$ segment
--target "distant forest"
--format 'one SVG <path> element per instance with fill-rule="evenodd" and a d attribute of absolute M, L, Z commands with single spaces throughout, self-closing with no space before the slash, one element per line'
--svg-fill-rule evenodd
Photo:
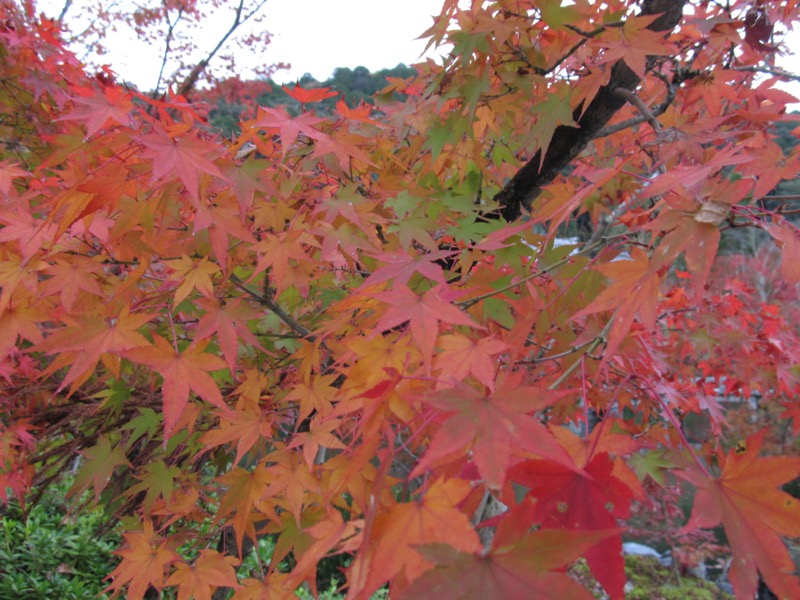
<path fill-rule="evenodd" d="M 266 107 L 282 106 L 291 114 L 299 114 L 302 109 L 300 103 L 285 92 L 282 85 L 270 80 L 242 82 L 235 79 L 230 79 L 221 82 L 213 88 L 202 92 L 195 100 L 202 100 L 210 105 L 208 118 L 210 124 L 225 136 L 230 137 L 239 132 L 238 125 L 241 119 L 254 116 L 251 112 L 254 105 Z M 400 64 L 393 68 L 382 70 L 372 73 L 362 65 L 353 69 L 345 67 L 335 69 L 332 77 L 322 82 L 317 81 L 312 75 L 306 74 L 295 83 L 284 84 L 286 88 L 292 89 L 297 85 L 305 89 L 328 88 L 341 94 L 313 104 L 314 111 L 321 116 L 327 116 L 332 112 L 338 99 L 343 99 L 350 108 L 355 107 L 362 103 L 372 104 L 374 95 L 388 85 L 391 78 L 404 79 L 415 77 L 417 73 L 413 67 Z"/>

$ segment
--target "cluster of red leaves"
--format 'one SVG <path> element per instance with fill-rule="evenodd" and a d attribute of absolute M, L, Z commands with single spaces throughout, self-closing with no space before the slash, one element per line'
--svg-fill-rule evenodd
<path fill-rule="evenodd" d="M 634 16 L 630 0 L 611 0 L 601 15 L 591 2 L 505 1 L 467 8 L 448 0 L 428 34 L 433 42 L 454 44 L 445 65 L 422 64 L 417 82 L 391 82 L 409 96 L 402 104 L 379 97 L 378 110 L 340 105 L 332 119 L 260 107 L 231 144 L 213 136 L 185 97 L 157 100 L 87 76 L 49 23 L 0 7 L 0 138 L 0 372 L 4 385 L 0 421 L 0 489 L 17 497 L 82 455 L 72 494 L 88 492 L 125 522 L 125 542 L 109 588 L 140 599 L 148 588 L 176 587 L 179 598 L 209 598 L 218 587 L 235 588 L 235 599 L 288 597 L 303 582 L 314 588 L 317 564 L 334 553 L 355 556 L 346 574 L 349 598 L 364 598 L 388 582 L 397 597 L 592 598 L 563 569 L 581 555 L 612 598 L 623 597 L 622 528 L 648 477 L 658 483 L 666 472 L 698 490 L 685 532 L 724 525 L 733 555 L 731 578 L 740 597 L 753 597 L 759 573 L 780 597 L 800 597 L 800 586 L 781 536 L 800 536 L 798 502 L 777 488 L 800 473 L 797 456 L 761 457 L 763 430 L 732 446 L 723 435 L 727 416 L 712 386 L 747 395 L 754 389 L 784 405 L 797 428 L 799 233 L 794 223 L 753 203 L 800 170 L 800 150 L 783 157 L 768 129 L 793 98 L 753 72 L 771 69 L 772 56 L 747 40 L 749 10 L 789 25 L 800 17 L 796 2 L 688 3 L 680 28 L 666 36 L 649 30 L 653 16 Z M 630 105 L 533 200 L 528 221 L 509 224 L 493 217 L 493 196 L 524 162 L 562 136 L 622 66 L 642 78 L 636 95 L 648 107 L 666 103 L 656 126 Z M 772 291 L 716 269 L 721 227 L 764 228 L 783 250 Z M 553 245 L 555 234 L 577 212 L 588 211 L 603 235 L 577 247 Z M 276 537 L 275 555 L 258 579 L 236 570 L 245 547 L 264 534 Z M 708 417 L 710 434 L 689 444 L 682 421 L 689 413 Z M 294 90 L 307 109 L 328 92 Z M 487 501 L 507 509 L 481 523 Z M 291 554 L 291 570 L 277 568 Z M 591 430 L 591 413 L 604 417 Z"/>

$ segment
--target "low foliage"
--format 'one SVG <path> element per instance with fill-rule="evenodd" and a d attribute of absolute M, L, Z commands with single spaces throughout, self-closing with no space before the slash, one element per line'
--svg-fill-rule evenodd
<path fill-rule="evenodd" d="M 101 593 L 107 584 L 105 578 L 118 562 L 113 553 L 120 541 L 116 534 L 97 535 L 105 520 L 102 510 L 96 508 L 73 513 L 67 507 L 64 497 L 67 488 L 62 485 L 52 489 L 26 515 L 16 502 L 11 503 L 0 516 L 0 598 L 15 598 L 19 600 L 39 600 L 43 598 L 57 598 L 67 600 L 81 600 L 86 598 L 107 597 Z"/>
<path fill-rule="evenodd" d="M 791 201 L 769 204 L 770 189 L 800 172 L 800 149 L 784 154 L 772 136 L 793 98 L 775 86 L 790 75 L 774 66 L 782 32 L 800 19 L 796 1 L 610 0 L 606 3 L 508 0 L 465 3 L 447 0 L 426 34 L 432 45 L 452 48 L 442 63 L 421 63 L 416 78 L 395 79 L 368 105 L 351 106 L 339 97 L 330 116 L 315 114 L 314 105 L 337 94 L 324 88 L 290 90 L 302 110 L 258 106 L 231 142 L 213 133 L 187 95 L 150 96 L 116 84 L 107 71 L 94 79 L 62 44 L 57 25 L 8 3 L 0 4 L 0 378 L 0 500 L 24 499 L 83 457 L 69 496 L 90 499 L 120 523 L 123 539 L 107 591 L 136 600 L 160 590 L 184 598 L 285 598 L 303 586 L 316 595 L 319 566 L 340 555 L 348 598 L 365 598 L 388 585 L 392 598 L 592 598 L 564 569 L 581 557 L 610 598 L 624 597 L 623 524 L 655 484 L 696 489 L 690 514 L 673 539 L 722 526 L 731 552 L 730 578 L 738 598 L 752 598 L 761 578 L 780 598 L 800 598 L 800 583 L 783 538 L 800 536 L 799 502 L 779 488 L 798 476 L 800 231 L 789 218 Z M 763 231 L 772 250 L 746 262 L 719 255 L 721 231 L 741 228 Z M 778 424 L 731 432 L 728 406 L 758 396 L 777 413 Z M 241 563 L 265 535 L 276 540 L 270 563 L 254 574 Z M 554 242 L 579 217 L 590 227 L 575 245 Z"/>

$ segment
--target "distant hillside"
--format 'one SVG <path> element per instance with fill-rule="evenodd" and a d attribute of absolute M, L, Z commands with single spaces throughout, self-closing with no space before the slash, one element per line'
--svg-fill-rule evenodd
<path fill-rule="evenodd" d="M 283 106 L 291 114 L 298 114 L 301 110 L 300 103 L 287 94 L 282 85 L 271 80 L 243 81 L 236 79 L 230 79 L 220 82 L 211 89 L 199 91 L 192 100 L 206 102 L 209 106 L 209 123 L 227 137 L 238 133 L 238 124 L 242 118 L 254 117 L 255 106 Z M 315 111 L 323 116 L 331 113 L 337 101 L 342 98 L 352 108 L 363 102 L 371 104 L 373 95 L 388 85 L 390 78 L 407 79 L 416 76 L 416 69 L 399 63 L 395 68 L 381 70 L 373 73 L 361 66 L 351 69 L 346 67 L 336 69 L 332 77 L 322 82 L 307 74 L 295 83 L 285 85 L 292 90 L 297 84 L 306 90 L 322 87 L 328 88 L 341 93 L 335 96 L 314 104 Z"/>

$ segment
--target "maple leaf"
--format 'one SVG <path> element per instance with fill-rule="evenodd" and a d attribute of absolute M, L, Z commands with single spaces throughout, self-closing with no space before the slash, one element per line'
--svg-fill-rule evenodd
<path fill-rule="evenodd" d="M 179 420 L 188 402 L 190 390 L 195 392 L 203 399 L 225 411 L 229 410 L 224 402 L 218 386 L 207 372 L 226 368 L 226 363 L 217 356 L 204 352 L 209 340 L 197 342 L 180 352 L 161 336 L 154 335 L 155 347 L 139 348 L 125 352 L 125 356 L 133 361 L 153 368 L 163 379 L 162 385 L 165 439 L 169 437 L 175 425 Z"/>
<path fill-rule="evenodd" d="M 99 315 L 80 317 L 75 324 L 59 330 L 43 341 L 37 348 L 48 353 L 59 353 L 63 356 L 70 356 L 70 369 L 61 384 L 60 389 L 71 383 L 73 391 L 89 377 L 100 360 L 117 376 L 119 372 L 118 356 L 135 348 L 152 347 L 147 339 L 136 331 L 154 318 L 154 314 L 131 314 L 126 307 L 116 318 L 104 318 Z"/>
<path fill-rule="evenodd" d="M 304 231 L 290 231 L 277 234 L 265 234 L 255 247 L 260 254 L 258 261 L 251 278 L 271 267 L 271 278 L 279 294 L 289 285 L 287 274 L 292 266 L 290 261 L 306 262 L 310 259 L 303 249 L 302 242 L 314 242 Z"/>
<path fill-rule="evenodd" d="M 193 198 L 198 199 L 199 195 L 199 173 L 211 174 L 225 181 L 225 176 L 219 169 L 206 155 L 211 154 L 217 154 L 221 151 L 216 145 L 206 141 L 199 140 L 197 134 L 189 134 L 175 140 L 165 131 L 158 126 L 153 133 L 135 139 L 147 148 L 143 155 L 153 159 L 152 176 L 152 182 L 174 173 L 177 174 Z"/>
<path fill-rule="evenodd" d="M 472 449 L 479 473 L 489 488 L 494 489 L 502 488 L 511 459 L 511 447 L 544 457 L 569 473 L 576 469 L 573 462 L 546 427 L 525 413 L 542 408 L 537 394 L 526 395 L 524 391 L 502 388 L 488 396 L 466 386 L 459 386 L 452 389 L 440 391 L 428 396 L 425 401 L 434 407 L 452 414 L 436 433 L 425 455 L 409 476 L 414 478 L 441 459 Z"/>
<path fill-rule="evenodd" d="M 528 534 L 515 544 L 496 548 L 485 554 L 460 552 L 443 544 L 422 546 L 417 550 L 437 566 L 417 579 L 399 595 L 401 599 L 438 600 L 444 598 L 451 600 L 527 600 L 532 598 L 558 600 L 590 600 L 596 597 L 562 570 L 588 549 L 616 531 L 567 531 L 539 530 Z"/>
<path fill-rule="evenodd" d="M 95 501 L 99 501 L 102 492 L 108 484 L 115 469 L 119 466 L 131 466 L 121 445 L 117 443 L 112 449 L 111 440 L 106 434 L 98 438 L 97 445 L 80 452 L 85 461 L 76 475 L 73 483 L 68 492 L 68 496 L 80 498 L 91 485 L 94 489 Z"/>
<path fill-rule="evenodd" d="M 614 474 L 614 464 L 607 452 L 595 454 L 583 471 L 576 471 L 555 463 L 535 460 L 519 463 L 510 469 L 509 476 L 511 480 L 528 488 L 530 496 L 537 499 L 534 520 L 544 528 L 567 529 L 590 531 L 609 530 L 617 526 L 616 519 L 629 517 L 632 490 Z M 584 554 L 593 573 L 612 598 L 623 599 L 625 579 L 621 535 L 608 535 L 596 546 Z"/>
<path fill-rule="evenodd" d="M 247 530 L 254 538 L 254 530 L 252 524 L 252 512 L 255 504 L 265 496 L 269 484 L 273 476 L 264 465 L 257 464 L 249 471 L 239 467 L 235 467 L 217 480 L 229 489 L 221 496 L 219 507 L 215 516 L 215 521 L 219 522 L 233 512 L 234 531 L 238 546 L 241 550 L 243 537 Z M 279 516 L 275 515 L 276 521 Z"/>
<path fill-rule="evenodd" d="M 100 129 L 106 126 L 109 121 L 128 127 L 132 125 L 132 118 L 130 113 L 134 106 L 130 93 L 125 92 L 124 88 L 120 86 L 107 86 L 107 87 L 91 89 L 76 87 L 71 90 L 78 95 L 71 96 L 71 100 L 79 107 L 58 120 L 78 120 L 84 122 L 87 127 L 86 137 L 90 138 Z"/>
<path fill-rule="evenodd" d="M 307 495 L 313 496 L 320 492 L 319 482 L 298 453 L 279 450 L 268 455 L 267 459 L 274 463 L 268 468 L 273 477 L 265 493 L 265 499 L 281 495 L 287 509 L 294 517 L 297 524 L 301 521 L 304 503 Z M 259 509 L 264 503 L 259 504 Z"/>
<path fill-rule="evenodd" d="M 376 125 L 382 128 L 386 127 L 386 125 L 377 121 L 370 119 L 370 116 L 373 110 L 373 107 L 361 101 L 358 107 L 352 109 L 348 107 L 344 99 L 339 99 L 336 104 L 335 111 L 344 118 L 353 121 L 358 121 L 371 124 Z"/>
<path fill-rule="evenodd" d="M 36 324 L 48 320 L 48 315 L 34 307 L 30 306 L 28 302 L 18 300 L 0 314 L 0 360 L 6 357 L 16 345 L 19 336 L 35 344 L 44 341 L 40 328 Z"/>
<path fill-rule="evenodd" d="M 251 348 L 266 352 L 264 348 L 248 327 L 247 321 L 259 317 L 258 313 L 240 299 L 234 298 L 222 304 L 215 300 L 203 298 L 197 301 L 198 305 L 206 310 L 205 314 L 199 319 L 195 341 L 198 341 L 216 335 L 216 339 L 232 374 L 235 374 L 240 339 Z"/>
<path fill-rule="evenodd" d="M 378 294 L 374 297 L 390 305 L 376 326 L 377 331 L 385 331 L 391 329 L 408 321 L 412 336 L 419 346 L 426 361 L 430 361 L 439 329 L 438 322 L 441 321 L 456 325 L 465 325 L 478 328 L 471 318 L 446 300 L 454 296 L 453 292 L 449 291 L 441 285 L 431 289 L 419 296 L 405 286 L 397 285 L 391 291 Z"/>
<path fill-rule="evenodd" d="M 402 571 L 408 580 L 412 580 L 429 567 L 429 563 L 417 549 L 424 544 L 443 543 L 465 552 L 472 553 L 480 550 L 480 541 L 466 515 L 456 507 L 473 491 L 469 482 L 456 479 L 436 479 L 418 500 L 407 503 L 398 504 L 376 517 L 372 527 L 370 541 L 367 551 L 358 555 L 350 569 L 356 573 L 369 568 L 364 580 L 352 582 L 347 598 L 366 597 L 386 581 L 392 579 Z"/>
<path fill-rule="evenodd" d="M 316 419 L 311 422 L 309 431 L 297 434 L 288 447 L 293 448 L 302 446 L 304 459 L 309 468 L 312 468 L 319 449 L 321 447 L 344 451 L 346 447 L 334 433 L 340 424 L 337 420 L 330 420 L 319 424 Z"/>
<path fill-rule="evenodd" d="M 203 549 L 192 566 L 182 562 L 175 563 L 176 571 L 171 574 L 166 585 L 171 586 L 178 585 L 178 600 L 211 600 L 213 590 L 220 587 L 238 588 L 238 581 L 233 567 L 240 563 L 237 558 L 223 555 L 213 550 Z"/>
<path fill-rule="evenodd" d="M 497 361 L 491 357 L 509 348 L 507 344 L 492 337 L 484 337 L 475 341 L 459 333 L 440 336 L 437 343 L 442 352 L 434 357 L 433 368 L 440 368 L 449 378 L 460 380 L 467 375 L 471 374 L 491 390 L 494 388 L 495 371 L 497 367 Z"/>
<path fill-rule="evenodd" d="M 312 157 L 316 157 L 323 156 L 327 154 L 334 154 L 342 169 L 348 169 L 351 165 L 351 159 L 356 159 L 366 165 L 374 167 L 376 166 L 365 152 L 359 148 L 358 144 L 364 141 L 363 136 L 352 134 L 342 131 L 330 136 L 320 136 L 315 141 Z"/>
<path fill-rule="evenodd" d="M 292 584 L 293 580 L 289 574 L 274 572 L 265 580 L 250 578 L 243 580 L 240 588 L 230 600 L 292 600 L 297 597 L 295 594 L 296 585 Z"/>
<path fill-rule="evenodd" d="M 149 515 L 152 504 L 161 496 L 168 504 L 170 502 L 175 485 L 175 479 L 181 475 L 179 467 L 166 465 L 163 460 L 158 459 L 145 465 L 142 474 L 136 476 L 140 483 L 133 485 L 126 491 L 125 495 L 134 496 L 141 492 L 147 492 L 142 503 L 146 515 Z"/>
<path fill-rule="evenodd" d="M 673 44 L 667 40 L 663 31 L 654 31 L 647 28 L 656 19 L 658 15 L 645 15 L 634 17 L 628 17 L 621 28 L 607 28 L 597 39 L 597 44 L 607 49 L 601 59 L 601 63 L 614 62 L 621 59 L 643 80 L 646 75 L 646 60 L 648 55 L 657 56 L 674 54 Z"/>
<path fill-rule="evenodd" d="M 28 261 L 41 249 L 50 248 L 57 238 L 58 229 L 54 224 L 35 219 L 29 211 L 24 209 L 24 203 L 17 203 L 14 210 L 0 210 L 0 223 L 2 227 L 0 231 L 0 243 L 15 240 L 19 243 L 19 249 L 24 263 Z"/>
<path fill-rule="evenodd" d="M 577 126 L 573 119 L 573 112 L 570 106 L 569 96 L 572 88 L 568 85 L 563 85 L 548 94 L 546 99 L 536 105 L 533 112 L 536 116 L 536 121 L 529 134 L 533 150 L 540 150 L 540 168 L 544 162 L 545 156 L 557 127 L 561 125 L 572 126 Z"/>
<path fill-rule="evenodd" d="M 309 89 L 306 89 L 298 85 L 291 88 L 285 85 L 281 87 L 288 95 L 302 104 L 320 102 L 325 99 L 333 97 L 340 93 L 329 88 L 321 87 Z"/>
<path fill-rule="evenodd" d="M 7 160 L 0 161 L 0 191 L 6 196 L 8 196 L 11 190 L 14 178 L 21 177 L 31 177 L 30 173 L 18 167 L 20 163 L 16 162 L 12 163 Z"/>
<path fill-rule="evenodd" d="M 748 45 L 757 50 L 763 52 L 775 51 L 776 47 L 768 44 L 773 32 L 773 27 L 768 14 L 764 8 L 759 5 L 751 8 L 746 14 L 744 23 L 745 29 L 745 41 Z"/>
<path fill-rule="evenodd" d="M 309 383 L 301 382 L 296 384 L 286 397 L 286 401 L 295 401 L 299 402 L 298 419 L 302 421 L 314 411 L 325 417 L 332 410 L 332 401 L 336 396 L 338 391 L 333 385 L 336 379 L 335 375 L 321 375 Z"/>
<path fill-rule="evenodd" d="M 792 283 L 796 283 L 800 282 L 800 232 L 797 227 L 785 221 L 777 221 L 767 227 L 767 230 L 770 234 L 780 245 L 782 250 L 781 259 L 781 273 L 786 280 Z"/>
<path fill-rule="evenodd" d="M 646 328 L 651 329 L 655 326 L 661 279 L 652 267 L 646 253 L 641 248 L 632 248 L 630 255 L 632 260 L 623 260 L 613 261 L 597 267 L 599 271 L 612 279 L 614 283 L 605 289 L 587 306 L 575 314 L 574 318 L 616 308 L 616 316 L 609 331 L 608 342 L 603 358 L 603 363 L 613 356 L 628 333 L 637 314 L 640 316 Z"/>
<path fill-rule="evenodd" d="M 205 256 L 197 262 L 184 254 L 180 259 L 164 261 L 174 272 L 174 279 L 182 280 L 175 292 L 174 305 L 177 306 L 195 288 L 207 298 L 214 298 L 213 282 L 210 278 L 221 270 L 218 265 L 209 262 L 209 257 Z"/>
<path fill-rule="evenodd" d="M 172 563 L 179 560 L 179 556 L 172 548 L 174 541 L 166 540 L 154 533 L 153 525 L 149 520 L 144 522 L 142 532 L 127 532 L 123 534 L 128 547 L 115 553 L 121 557 L 121 563 L 111 572 L 110 576 L 114 580 L 106 590 L 121 590 L 123 586 L 128 585 L 126 598 L 133 600 L 141 600 L 150 586 L 160 590 L 164 587 L 165 569 Z"/>
<path fill-rule="evenodd" d="M 50 266 L 42 272 L 51 277 L 42 285 L 42 293 L 46 296 L 58 292 L 61 303 L 68 312 L 72 311 L 81 291 L 100 297 L 104 295 L 97 280 L 102 278 L 103 267 L 97 261 L 77 256 L 68 261 L 56 258 Z"/>
<path fill-rule="evenodd" d="M 399 284 L 406 284 L 415 271 L 441 284 L 445 284 L 445 277 L 442 267 L 436 262 L 453 255 L 450 251 L 439 250 L 438 251 L 415 256 L 404 252 L 391 252 L 381 253 L 378 257 L 385 265 L 378 268 L 363 281 L 362 288 L 389 280 L 393 281 Z"/>
<path fill-rule="evenodd" d="M 256 127 L 276 129 L 279 133 L 281 139 L 282 155 L 284 159 L 288 151 L 301 133 L 313 139 L 321 139 L 326 135 L 313 127 L 323 119 L 314 117 L 309 113 L 304 113 L 292 118 L 285 109 L 281 107 L 275 108 L 259 108 L 259 113 L 255 123 Z"/>
<path fill-rule="evenodd" d="M 676 471 L 677 475 L 697 487 L 691 517 L 682 531 L 714 527 L 722 523 L 733 553 L 730 575 L 737 597 L 746 598 L 755 597 L 759 572 L 769 588 L 780 598 L 800 598 L 800 581 L 794 576 L 795 566 L 780 536 L 800 537 L 800 500 L 776 488 L 800 475 L 800 458 L 788 456 L 758 458 L 767 430 L 762 431 L 748 438 L 725 455 L 718 455 L 721 471 L 716 477 L 710 476 L 694 463 L 688 463 L 686 469 Z"/>
<path fill-rule="evenodd" d="M 252 205 L 256 192 L 275 195 L 274 187 L 269 180 L 264 177 L 264 162 L 260 160 L 249 159 L 240 164 L 232 164 L 222 169 L 238 201 L 240 215 L 245 216 Z"/>
<path fill-rule="evenodd" d="M 203 434 L 202 441 L 208 451 L 209 450 L 226 443 L 236 443 L 236 456 L 234 460 L 234 464 L 240 464 L 241 460 L 250 449 L 261 439 L 272 439 L 272 416 L 266 416 L 256 409 L 239 409 L 232 413 L 224 413 L 219 415 L 220 420 L 219 426 L 208 431 Z"/>

